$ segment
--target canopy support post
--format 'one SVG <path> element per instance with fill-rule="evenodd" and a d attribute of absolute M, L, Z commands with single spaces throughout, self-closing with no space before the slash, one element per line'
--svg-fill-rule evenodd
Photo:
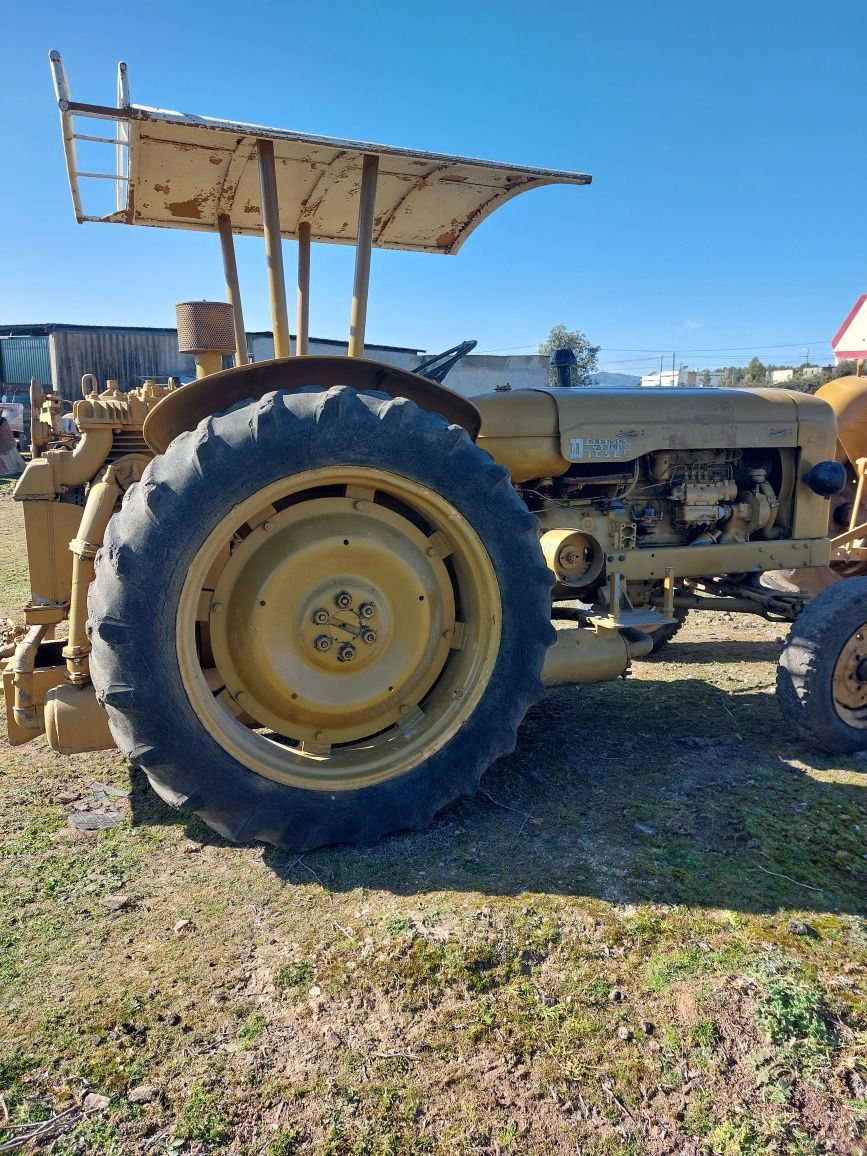
<path fill-rule="evenodd" d="M 301 221 L 298 226 L 298 272 L 296 351 L 298 355 L 308 355 L 309 317 L 310 254 L 311 250 L 311 225 L 309 221 Z"/>
<path fill-rule="evenodd" d="M 218 229 L 220 238 L 226 286 L 227 300 L 232 307 L 236 350 L 235 355 L 236 366 L 249 364 L 249 360 L 234 246 L 231 221 L 229 215 L 222 213 L 217 216 Z"/>
<path fill-rule="evenodd" d="M 256 143 L 259 171 L 262 218 L 268 274 L 275 352 L 275 358 L 288 357 L 291 353 L 289 337 L 288 317 L 277 192 L 274 146 L 272 140 L 258 139 Z"/>
<path fill-rule="evenodd" d="M 351 311 L 348 353 L 350 357 L 363 357 L 369 283 L 370 266 L 374 224 L 376 191 L 379 160 L 378 155 L 366 153 L 363 158 L 358 220 L 354 285 Z"/>

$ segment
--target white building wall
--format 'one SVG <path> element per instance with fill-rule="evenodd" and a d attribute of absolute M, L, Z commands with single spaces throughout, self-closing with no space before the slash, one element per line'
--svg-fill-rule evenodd
<path fill-rule="evenodd" d="M 467 397 L 492 392 L 498 387 L 509 385 L 512 389 L 542 387 L 547 384 L 549 357 L 542 355 L 504 356 L 470 354 L 461 360 L 449 373 L 443 384 Z"/>

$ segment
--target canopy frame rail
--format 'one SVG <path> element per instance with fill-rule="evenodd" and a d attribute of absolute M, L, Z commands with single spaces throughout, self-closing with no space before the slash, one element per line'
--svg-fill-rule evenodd
<path fill-rule="evenodd" d="M 110 180 L 115 182 L 117 212 L 124 213 L 127 205 L 130 180 L 129 169 L 129 124 L 131 113 L 127 64 L 119 61 L 117 81 L 117 109 L 109 109 L 78 104 L 70 99 L 68 80 L 61 56 L 56 50 L 51 50 L 49 57 L 60 116 L 67 172 L 76 220 L 80 223 L 106 221 L 105 216 L 84 213 L 79 180 Z M 115 167 L 113 172 L 94 172 L 79 168 L 76 155 L 76 140 L 110 145 L 115 147 Z M 112 137 L 76 131 L 75 117 L 101 121 L 108 119 L 116 121 L 116 135 Z"/>

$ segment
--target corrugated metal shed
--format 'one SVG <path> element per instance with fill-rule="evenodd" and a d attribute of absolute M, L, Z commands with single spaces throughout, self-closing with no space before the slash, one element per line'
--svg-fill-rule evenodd
<path fill-rule="evenodd" d="M 31 378 L 36 378 L 41 384 L 50 385 L 52 381 L 49 351 L 49 337 L 44 335 L 28 336 L 4 336 L 0 335 L 0 382 L 4 385 L 29 385 Z"/>
<path fill-rule="evenodd" d="M 10 342 L 43 343 L 43 375 L 30 371 L 21 381 L 26 384 L 33 375 L 43 384 L 53 384 L 66 399 L 73 401 L 81 396 L 80 385 L 83 374 L 95 373 L 101 389 L 109 378 L 116 379 L 124 390 L 137 386 L 147 377 L 195 377 L 195 364 L 193 356 L 178 353 L 177 330 L 139 327 L 113 327 L 42 323 L 31 325 L 0 325 L 1 346 Z M 372 358 L 404 366 L 414 365 L 420 356 L 415 349 L 367 344 L 367 354 Z M 271 333 L 247 332 L 248 347 L 256 360 L 273 356 L 273 339 Z M 311 338 L 311 352 L 346 351 L 346 343 Z M 226 368 L 234 362 L 228 358 L 223 360 Z"/>
<path fill-rule="evenodd" d="M 80 387 L 82 375 L 94 372 L 101 389 L 109 378 L 116 379 L 123 390 L 135 387 L 146 377 L 195 376 L 195 366 L 193 356 L 178 353 L 176 330 L 159 330 L 71 327 L 57 327 L 50 334 L 51 357 L 53 378 L 63 397 L 73 400 L 81 396 Z"/>

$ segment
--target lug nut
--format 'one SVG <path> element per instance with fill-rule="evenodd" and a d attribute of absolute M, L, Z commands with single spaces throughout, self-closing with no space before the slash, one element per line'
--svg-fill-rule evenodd
<path fill-rule="evenodd" d="M 335 603 L 339 609 L 348 609 L 352 604 L 352 597 L 350 593 L 344 590 L 338 593 L 335 597 Z"/>
<path fill-rule="evenodd" d="M 359 612 L 362 619 L 370 619 L 374 614 L 376 610 L 376 605 L 372 602 L 365 602 L 360 605 Z"/>
<path fill-rule="evenodd" d="M 344 662 L 348 662 L 353 660 L 356 654 L 355 647 L 348 643 L 344 643 L 340 648 L 337 656 L 339 661 Z"/>
<path fill-rule="evenodd" d="M 369 628 L 367 628 L 361 631 L 361 638 L 364 643 L 371 644 L 376 641 L 376 632 Z"/>
<path fill-rule="evenodd" d="M 332 647 L 332 641 L 330 637 L 326 635 L 318 635 L 314 641 L 314 646 L 318 651 L 325 652 L 329 651 Z"/>
<path fill-rule="evenodd" d="M 312 620 L 314 624 L 322 625 L 328 622 L 330 617 L 328 611 L 324 608 L 320 608 L 315 609 L 312 615 Z"/>

